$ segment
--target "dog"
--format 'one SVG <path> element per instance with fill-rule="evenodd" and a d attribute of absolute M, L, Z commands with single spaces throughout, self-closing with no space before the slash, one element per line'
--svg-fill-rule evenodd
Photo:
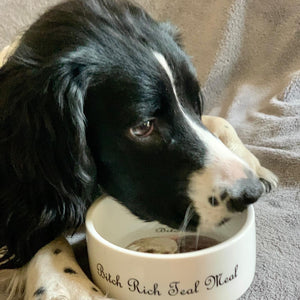
<path fill-rule="evenodd" d="M 101 192 L 111 195 L 138 217 L 146 221 L 156 220 L 173 228 L 180 228 L 188 209 L 192 212 L 187 230 L 204 231 L 221 226 L 277 184 L 277 178 L 272 172 L 262 167 L 257 159 L 244 146 L 229 123 L 223 119 L 203 115 L 204 100 L 194 67 L 183 49 L 180 34 L 170 23 L 157 23 L 140 7 L 125 0 L 70 0 L 53 7 L 32 24 L 20 39 L 16 47 L 0 70 L 0 154 L 0 174 L 1 178 L 0 215 L 1 269 L 18 268 L 14 273 L 10 286 L 12 294 L 24 294 L 25 299 L 101 299 L 104 295 L 86 276 L 75 261 L 71 248 L 62 236 L 71 230 L 76 230 L 84 221 L 87 208 Z"/>

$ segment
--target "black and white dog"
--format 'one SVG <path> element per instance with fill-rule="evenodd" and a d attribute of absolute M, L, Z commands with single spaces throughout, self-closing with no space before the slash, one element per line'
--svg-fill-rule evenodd
<path fill-rule="evenodd" d="M 224 119 L 202 116 L 203 100 L 195 71 L 188 56 L 183 51 L 177 31 L 168 23 L 157 23 L 142 9 L 126 1 L 118 0 L 69 0 L 49 10 L 25 32 L 14 52 L 0 70 L 0 186 L 0 223 L 1 269 L 21 267 L 14 279 L 26 278 L 25 299 L 62 299 L 97 299 L 100 295 L 76 265 L 66 242 L 58 237 L 82 224 L 88 207 L 97 195 L 99 188 L 117 199 L 139 217 L 147 221 L 156 220 L 178 229 L 189 206 L 193 208 L 193 215 L 188 225 L 189 230 L 207 230 L 221 225 L 233 215 L 258 199 L 263 192 L 276 183 L 276 177 L 269 171 L 261 167 L 257 159 L 244 147 L 231 126 Z"/>

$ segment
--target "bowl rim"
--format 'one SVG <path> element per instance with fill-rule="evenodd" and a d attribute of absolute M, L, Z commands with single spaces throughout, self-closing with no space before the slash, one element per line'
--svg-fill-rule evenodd
<path fill-rule="evenodd" d="M 239 241 L 244 235 L 248 231 L 252 228 L 255 221 L 255 213 L 253 205 L 249 205 L 246 212 L 247 214 L 245 222 L 241 228 L 233 236 L 222 242 L 214 246 L 200 250 L 190 252 L 170 254 L 144 253 L 124 248 L 120 246 L 116 245 L 102 237 L 95 228 L 93 221 L 93 217 L 96 210 L 100 202 L 106 198 L 110 198 L 116 201 L 112 196 L 106 195 L 102 195 L 91 205 L 87 212 L 85 224 L 87 233 L 89 233 L 93 238 L 106 247 L 117 252 L 134 257 L 139 257 L 149 259 L 160 259 L 169 260 L 180 259 L 184 259 L 202 256 L 218 252 L 222 250 L 231 246 Z M 88 238 L 87 243 L 88 245 Z"/>

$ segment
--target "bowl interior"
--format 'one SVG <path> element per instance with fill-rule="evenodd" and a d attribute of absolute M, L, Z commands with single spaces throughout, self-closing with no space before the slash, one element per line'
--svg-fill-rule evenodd
<path fill-rule="evenodd" d="M 157 222 L 145 222 L 139 219 L 135 216 L 127 209 L 111 197 L 107 196 L 101 198 L 94 203 L 89 212 L 87 218 L 87 223 L 93 226 L 96 232 L 105 240 L 119 247 L 125 248 L 133 242 L 141 238 L 171 236 L 188 233 L 182 233 L 168 227 Z M 224 225 L 217 228 L 211 232 L 203 234 L 204 235 L 215 239 L 220 242 L 222 242 L 234 236 L 244 225 L 247 219 L 248 211 L 246 211 L 237 215 Z"/>

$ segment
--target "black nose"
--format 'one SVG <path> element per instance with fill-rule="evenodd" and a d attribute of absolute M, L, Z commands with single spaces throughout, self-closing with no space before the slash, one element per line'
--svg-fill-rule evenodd
<path fill-rule="evenodd" d="M 227 206 L 230 211 L 238 211 L 238 212 L 242 211 L 246 209 L 247 205 L 251 204 L 257 201 L 262 194 L 264 190 L 263 185 L 259 179 L 252 177 L 243 179 L 237 181 L 229 194 L 231 199 L 227 202 Z"/>

